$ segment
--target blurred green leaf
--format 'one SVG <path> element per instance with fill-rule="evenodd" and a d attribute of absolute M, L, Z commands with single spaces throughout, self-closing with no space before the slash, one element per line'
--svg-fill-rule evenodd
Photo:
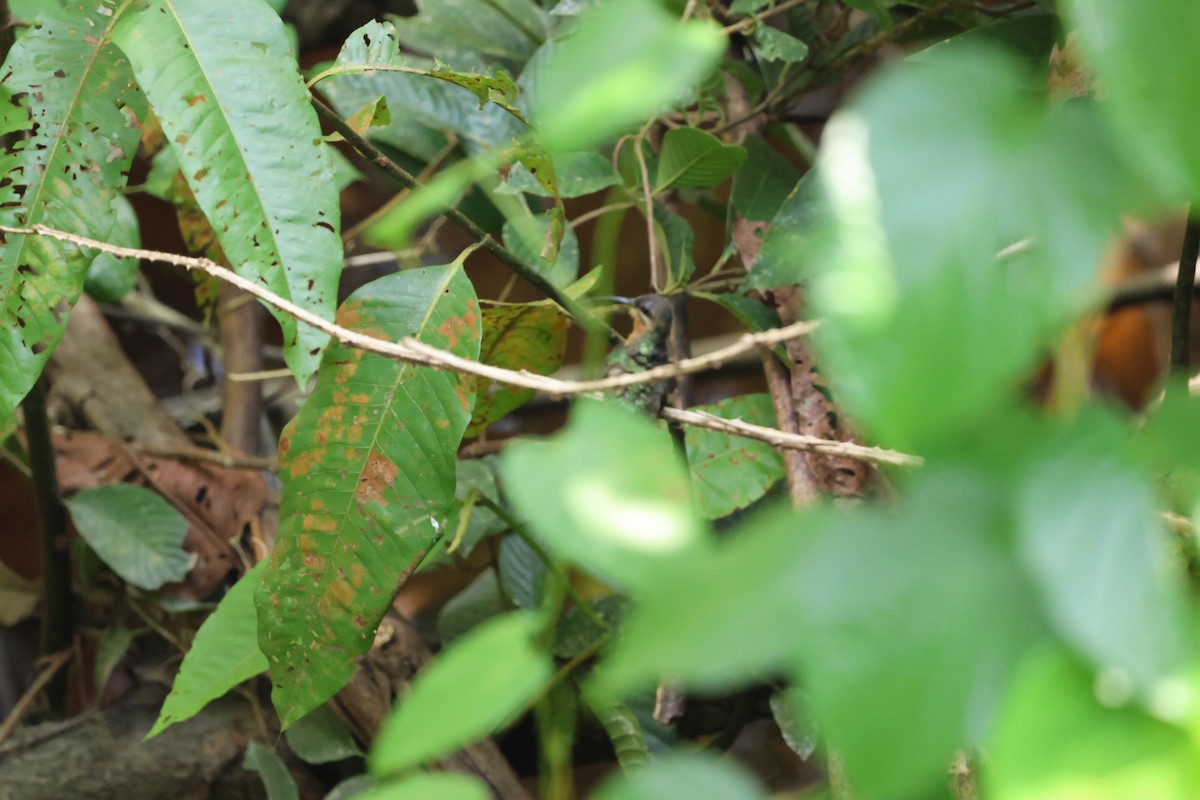
<path fill-rule="evenodd" d="M 764 800 L 768 796 L 745 772 L 728 761 L 718 761 L 711 757 L 697 753 L 676 753 L 655 761 L 650 765 L 626 775 L 620 775 L 607 779 L 591 796 L 591 800 L 662 800 L 669 797 L 687 798 L 691 800 Z"/>
<path fill-rule="evenodd" d="M 337 343 L 328 350 L 311 395 L 280 437 L 281 506 L 279 535 L 257 596 L 260 647 L 271 661 L 274 703 L 285 727 L 331 697 L 351 675 L 354 658 L 369 650 L 378 621 L 389 606 L 399 578 L 445 531 L 454 501 L 456 453 L 475 400 L 469 384 L 452 373 L 407 363 Z M 471 360 L 479 356 L 480 320 L 476 295 L 459 262 L 412 269 L 383 277 L 360 288 L 339 308 L 338 322 L 345 327 L 396 341 L 408 335 Z"/>
<path fill-rule="evenodd" d="M 725 144 L 715 136 L 695 128 L 684 127 L 669 130 L 664 137 L 658 163 L 655 191 L 659 192 L 671 187 L 709 187 L 718 185 L 737 171 L 746 160 L 745 148 Z"/>
<path fill-rule="evenodd" d="M 550 551 L 620 586 L 636 587 L 655 580 L 663 563 L 711 544 L 692 508 L 689 481 L 668 433 L 646 418 L 615 403 L 578 400 L 566 429 L 545 441 L 518 441 L 507 447 L 500 460 L 500 475 L 514 509 Z"/>
<path fill-rule="evenodd" d="M 798 669 L 794 679 L 807 689 L 830 747 L 841 754 L 856 798 L 920 796 L 941 784 L 953 752 L 982 738 L 1003 698 L 1003 691 L 1019 657 L 1044 633 L 1029 588 L 1006 547 L 1002 498 L 995 486 L 963 464 L 937 470 L 928 466 L 914 479 L 900 507 L 844 517 L 818 532 L 801 570 L 792 574 L 799 607 L 790 639 L 797 647 Z"/>
<path fill-rule="evenodd" d="M 450 772 L 429 772 L 416 774 L 397 780 L 378 783 L 364 793 L 354 795 L 354 800 L 487 800 L 492 796 L 486 784 L 473 776 Z"/>
<path fill-rule="evenodd" d="M 1078 421 L 1068 436 L 1050 441 L 1047 456 L 1025 468 L 1017 506 L 1020 554 L 1037 583 L 1050 617 L 1063 637 L 1089 658 L 1098 672 L 1124 686 L 1127 695 L 1151 696 L 1162 681 L 1172 679 L 1195 649 L 1187 643 L 1192 634 L 1185 622 L 1185 599 L 1181 576 L 1173 569 L 1154 494 L 1129 457 L 1124 427 L 1095 413 Z"/>
<path fill-rule="evenodd" d="M 818 508 L 803 515 L 780 512 L 746 521 L 714 551 L 685 552 L 659 568 L 656 581 L 649 582 L 636 594 L 638 601 L 623 617 L 621 631 L 605 659 L 596 668 L 591 690 L 604 697 L 622 696 L 666 678 L 691 688 L 722 690 L 747 684 L 757 676 L 782 668 L 800 647 L 808 646 L 797 628 L 804 607 L 800 577 L 813 532 L 829 525 L 828 513 Z"/>
<path fill-rule="evenodd" d="M 808 695 L 801 688 L 794 686 L 774 693 L 769 700 L 773 717 L 786 744 L 803 760 L 811 758 L 818 746 L 818 730 Z"/>
<path fill-rule="evenodd" d="M 288 745 L 295 754 L 309 764 L 323 764 L 363 755 L 340 717 L 326 705 L 318 707 L 294 723 L 285 733 Z"/>
<path fill-rule="evenodd" d="M 392 774 L 442 757 L 500 729 L 538 695 L 553 672 L 549 658 L 536 648 L 532 640 L 538 629 L 538 617 L 530 612 L 513 612 L 480 625 L 449 648 L 419 674 L 383 725 L 368 760 L 370 771 L 377 776 Z"/>
<path fill-rule="evenodd" d="M 454 596 L 442 609 L 437 618 L 437 634 L 443 645 L 447 645 L 462 637 L 487 620 L 512 610 L 512 606 L 506 599 L 495 571 L 488 569 L 482 573 L 463 590 Z"/>
<path fill-rule="evenodd" d="M 589 602 L 590 610 L 608 625 L 611 630 L 606 630 L 600 627 L 577 608 L 571 610 L 562 619 L 556 632 L 554 651 L 556 657 L 566 659 L 574 658 L 585 651 L 603 637 L 609 635 L 618 628 L 629 605 L 629 599 L 620 595 L 608 595 Z"/>
<path fill-rule="evenodd" d="M 786 63 L 797 63 L 802 61 L 808 56 L 809 46 L 803 41 L 782 30 L 766 25 L 760 25 L 754 32 L 753 39 L 758 44 L 761 57 L 767 61 L 778 61 Z"/>
<path fill-rule="evenodd" d="M 270 749 L 252 740 L 247 747 L 243 761 L 244 768 L 258 772 L 267 791 L 267 800 L 299 800 L 299 793 L 294 780 L 277 754 Z"/>
<path fill-rule="evenodd" d="M 214 612 L 206 619 L 197 632 L 191 648 L 185 656 L 170 693 L 165 700 L 159 716 L 146 738 L 156 735 L 170 725 L 191 718 L 210 702 L 244 681 L 267 670 L 268 661 L 258 648 L 257 625 L 254 604 L 254 592 L 266 567 L 261 562 L 244 575 L 226 594 Z"/>
<path fill-rule="evenodd" d="M 1061 26 L 1057 16 L 1051 13 L 1032 13 L 999 19 L 994 22 L 969 29 L 908 56 L 907 61 L 934 62 L 947 54 L 957 55 L 983 45 L 1002 46 L 1021 58 L 1029 60 L 1034 68 L 1044 67 L 1059 36 Z"/>
<path fill-rule="evenodd" d="M 540 604 L 547 571 L 545 563 L 525 540 L 514 534 L 505 537 L 501 544 L 498 569 L 502 587 L 506 596 L 519 608 L 530 610 L 537 608 Z"/>
<path fill-rule="evenodd" d="M 701 514 L 707 519 L 719 519 L 748 506 L 763 496 L 770 487 L 786 475 L 783 459 L 773 447 L 765 443 L 698 427 L 688 427 L 685 437 L 689 464 L 693 478 L 693 485 Z M 766 394 L 747 394 L 695 409 L 729 419 L 739 419 L 748 423 L 770 427 L 775 427 L 775 415 L 770 396 Z"/>
<path fill-rule="evenodd" d="M 739 216 L 752 221 L 771 221 L 798 182 L 799 174 L 791 162 L 777 152 L 761 136 L 749 136 L 744 143 L 747 154 L 746 162 L 736 175 L 731 198 L 732 205 Z"/>
<path fill-rule="evenodd" d="M 188 529 L 188 523 L 181 513 L 156 492 L 130 484 L 109 484 L 81 491 L 64 501 L 80 534 L 103 561 L 127 582 L 146 590 L 154 590 L 169 582 L 181 581 L 186 576 L 191 564 L 191 557 L 181 547 Z"/>
<path fill-rule="evenodd" d="M 1068 9 L 1090 63 L 1103 87 L 1104 101 L 1099 107 L 1119 132 L 1123 144 L 1150 171 L 1164 195 L 1173 199 L 1200 200 L 1200 150 L 1195 146 L 1194 133 L 1200 126 L 1200 108 L 1194 100 L 1200 93 L 1200 72 L 1189 67 L 1181 56 L 1192 51 L 1200 29 L 1200 4 L 1173 0 L 1147 0 L 1134 4 L 1116 0 L 1079 0 Z"/>
<path fill-rule="evenodd" d="M 1097 296 L 1097 266 L 1123 211 L 1139 206 L 1145 194 L 1106 137 L 1104 126 L 1092 104 L 1073 103 L 1044 112 L 1008 56 L 980 49 L 927 65 L 903 65 L 864 91 L 853 108 L 839 113 L 826 129 L 816 177 L 821 205 L 806 207 L 805 185 L 779 212 L 790 224 L 776 218 L 750 282 L 762 287 L 764 272 L 778 281 L 790 266 L 795 280 L 810 275 L 812 315 L 829 320 L 816 339 L 833 390 L 862 426 L 897 447 L 920 450 L 961 435 L 963 428 L 981 424 L 1013 398 L 1004 391 L 1034 366 L 1047 340 Z M 795 223 L 814 220 L 816 229 L 796 229 Z M 997 254 L 1016 243 L 1022 244 L 1002 257 Z"/>
<path fill-rule="evenodd" d="M 101 303 L 116 303 L 136 287 L 139 263 L 137 259 L 119 258 L 109 253 L 99 252 L 88 268 L 84 288 L 89 296 Z M 128 248 L 141 248 L 140 230 L 136 212 L 126 197 L 119 196 L 113 199 L 113 210 L 115 214 L 111 230 L 102 240 L 110 244 Z"/>
<path fill-rule="evenodd" d="M 587 149 L 627 130 L 674 105 L 715 68 L 726 45 L 726 37 L 716 25 L 706 21 L 679 22 L 653 0 L 609 0 L 582 13 L 549 54 L 536 77 L 537 90 L 531 100 L 533 115 L 543 143 L 555 152 Z"/>
<path fill-rule="evenodd" d="M 1058 800 L 1065 797 L 1081 800 L 1128 800 L 1132 798 L 1154 798 L 1158 800 L 1191 800 L 1200 794 L 1200 758 L 1196 743 L 1187 733 L 1129 708 L 1106 708 L 1097 701 L 1094 677 L 1063 654 L 1050 650 L 1032 653 L 1008 693 L 988 749 L 988 767 L 983 773 L 989 796 L 1001 800 Z M 1195 696 L 1196 685 L 1182 688 Z"/>

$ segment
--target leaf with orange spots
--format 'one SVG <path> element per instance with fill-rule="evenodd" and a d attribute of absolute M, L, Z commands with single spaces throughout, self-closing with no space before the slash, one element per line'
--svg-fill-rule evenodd
<path fill-rule="evenodd" d="M 701 512 L 706 519 L 718 519 L 748 506 L 763 496 L 786 473 L 782 458 L 774 448 L 765 443 L 712 430 L 689 428 L 686 432 L 688 463 L 692 474 L 694 491 Z M 769 396 L 765 394 L 749 394 L 727 399 L 698 409 L 728 419 L 739 419 L 749 423 L 771 427 L 775 426 L 775 413 Z"/>
<path fill-rule="evenodd" d="M 454 503 L 456 453 L 474 404 L 474 393 L 453 373 L 404 363 L 334 343 L 326 352 L 311 396 L 281 437 L 279 456 L 282 485 L 279 535 L 257 596 L 260 645 L 271 664 L 274 704 L 285 726 L 331 697 L 349 679 L 356 657 L 365 653 L 407 567 L 422 558 L 442 531 Z M 409 335 L 472 360 L 479 356 L 481 324 L 477 298 L 459 263 L 403 271 L 375 281 L 354 293 L 338 311 L 339 324 L 393 341 Z"/>
<path fill-rule="evenodd" d="M 542 302 L 527 304 L 488 304 L 482 308 L 483 330 L 480 360 L 490 365 L 548 375 L 561 365 L 565 350 L 569 321 L 554 304 Z M 477 386 L 477 399 L 467 436 L 476 436 L 493 423 L 528 401 L 533 396 L 533 391 L 500 384 L 481 378 Z"/>

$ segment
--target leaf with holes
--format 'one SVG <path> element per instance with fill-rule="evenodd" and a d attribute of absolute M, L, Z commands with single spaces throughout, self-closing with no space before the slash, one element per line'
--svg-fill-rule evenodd
<path fill-rule="evenodd" d="M 129 58 L 142 89 L 146 93 L 199 207 L 204 211 L 228 260 L 237 272 L 322 317 L 332 318 L 342 258 L 339 199 L 332 181 L 330 157 L 279 17 L 264 3 L 239 0 L 153 0 L 138 14 L 125 17 L 112 36 Z M 315 369 L 329 336 L 295 320 L 291 315 L 271 308 L 283 330 L 286 362 L 302 386 Z"/>
<path fill-rule="evenodd" d="M 45 8 L 41 25 L 28 30 L 10 50 L 0 87 L 0 131 L 7 143 L 0 154 L 0 226 L 23 227 L 40 224 L 103 240 L 118 220 L 120 193 L 139 140 L 134 118 L 145 117 L 145 103 L 134 85 L 128 63 L 109 37 L 127 3 L 105 0 L 93 3 L 75 3 L 68 9 Z M 7 234 L 0 245 L 0 297 L 5 320 L 0 326 L 0 420 L 9 416 L 37 379 L 64 330 L 69 309 L 83 290 L 85 275 L 96 253 L 45 237 Z"/>
<path fill-rule="evenodd" d="M 555 304 L 545 302 L 526 304 L 489 304 L 483 307 L 483 338 L 480 357 L 484 363 L 509 369 L 521 369 L 543 375 L 551 374 L 561 365 L 565 350 L 569 322 Z M 477 397 L 475 409 L 467 435 L 476 436 L 489 426 L 526 402 L 534 395 L 533 391 L 496 383 L 480 377 L 477 384 Z"/>
<path fill-rule="evenodd" d="M 389 145 L 426 161 L 433 160 L 448 142 L 445 131 L 452 131 L 470 147 L 498 146 L 523 133 L 527 128 L 515 115 L 494 105 L 479 111 L 477 97 L 446 80 L 436 80 L 428 77 L 439 68 L 437 64 L 402 51 L 395 26 L 390 22 L 369 22 L 352 33 L 347 39 L 327 77 L 320 81 L 320 89 L 342 115 L 347 115 L 382 95 L 386 97 L 393 120 L 385 127 L 371 129 L 368 134 L 372 140 Z M 370 67 L 400 67 L 424 71 L 420 74 L 374 69 Z M 442 59 L 458 63 L 443 50 L 437 54 Z M 511 93 L 506 103 L 515 105 Z M 503 100 L 504 92 L 495 96 Z"/>
<path fill-rule="evenodd" d="M 278 539 L 257 597 L 260 645 L 271 663 L 275 706 L 287 726 L 333 695 L 351 675 L 355 657 L 368 651 L 377 623 L 389 605 L 401 574 L 424 555 L 444 526 L 454 500 L 456 451 L 474 406 L 474 394 L 453 373 L 405 363 L 338 344 L 328 348 L 311 397 L 280 438 L 280 474 L 283 481 Z M 453 264 L 408 270 L 374 281 L 355 292 L 337 312 L 340 325 L 374 336 L 395 340 L 409 336 L 469 359 L 479 357 L 480 317 L 475 294 L 459 260 Z"/>
<path fill-rule="evenodd" d="M 746 159 L 747 154 L 745 148 L 725 144 L 710 134 L 694 128 L 678 128 L 670 131 L 665 135 L 658 165 L 655 191 L 660 191 L 670 187 L 709 187 L 718 185 L 736 172 Z"/>

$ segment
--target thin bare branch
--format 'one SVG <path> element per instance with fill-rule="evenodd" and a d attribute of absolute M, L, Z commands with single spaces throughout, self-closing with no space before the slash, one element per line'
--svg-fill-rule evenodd
<path fill-rule="evenodd" d="M 822 455 L 842 457 L 874 463 L 885 463 L 909 467 L 922 465 L 924 461 L 920 457 L 885 449 L 797 434 L 788 433 L 772 428 L 755 425 L 740 420 L 723 418 L 701 411 L 666 408 L 659 413 L 662 418 L 686 424 L 725 432 L 765 442 L 776 447 L 817 453 Z"/>
<path fill-rule="evenodd" d="M 565 381 L 521 370 L 515 371 L 480 363 L 437 348 L 409 336 L 395 342 L 372 337 L 337 325 L 208 259 L 164 252 L 122 247 L 38 225 L 31 228 L 0 227 L 5 233 L 42 235 L 109 253 L 116 256 L 168 263 L 190 269 L 198 269 L 235 286 L 347 345 L 410 363 L 442 368 L 560 397 L 602 392 L 715 368 L 745 352 L 805 335 L 816 329 L 818 322 L 804 322 L 789 326 L 745 335 L 732 345 L 699 357 L 641 372 L 588 381 Z"/>
<path fill-rule="evenodd" d="M 521 370 L 515 371 L 476 362 L 439 349 L 409 336 L 395 342 L 372 337 L 333 323 L 206 258 L 118 246 L 40 225 L 29 228 L 0 227 L 0 232 L 50 237 L 126 258 L 135 258 L 197 269 L 233 285 L 327 334 L 346 345 L 411 363 L 473 375 L 507 385 L 534 390 L 556 397 L 587 395 L 712 369 L 755 349 L 769 347 L 813 332 L 820 323 L 806 321 L 764 331 L 745 334 L 732 344 L 700 356 L 640 372 L 586 381 L 565 381 Z M 735 420 L 729 420 L 699 411 L 666 409 L 661 414 L 665 419 L 753 438 L 781 447 L 875 462 L 912 466 L 922 463 L 919 457 L 882 449 L 784 432 Z"/>

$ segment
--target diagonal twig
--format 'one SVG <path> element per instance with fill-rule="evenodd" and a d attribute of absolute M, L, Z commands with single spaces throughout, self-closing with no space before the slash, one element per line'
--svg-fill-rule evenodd
<path fill-rule="evenodd" d="M 0 227 L 0 232 L 17 234 L 46 236 L 122 257 L 145 259 L 200 270 L 229 283 L 331 336 L 343 344 L 410 363 L 449 370 L 559 397 L 586 395 L 711 369 L 754 349 L 767 347 L 811 333 L 819 326 L 818 322 L 799 322 L 783 327 L 743 335 L 731 345 L 701 356 L 640 372 L 587 381 L 569 381 L 543 376 L 523 370 L 515 371 L 476 362 L 439 349 L 409 336 L 396 342 L 365 335 L 329 321 L 208 259 L 164 252 L 122 247 L 40 225 L 29 228 Z M 909 466 L 921 463 L 919 458 L 901 453 L 813 437 L 801 436 L 699 412 L 670 409 L 663 412 L 664 418 L 759 439 L 780 447 Z"/>

